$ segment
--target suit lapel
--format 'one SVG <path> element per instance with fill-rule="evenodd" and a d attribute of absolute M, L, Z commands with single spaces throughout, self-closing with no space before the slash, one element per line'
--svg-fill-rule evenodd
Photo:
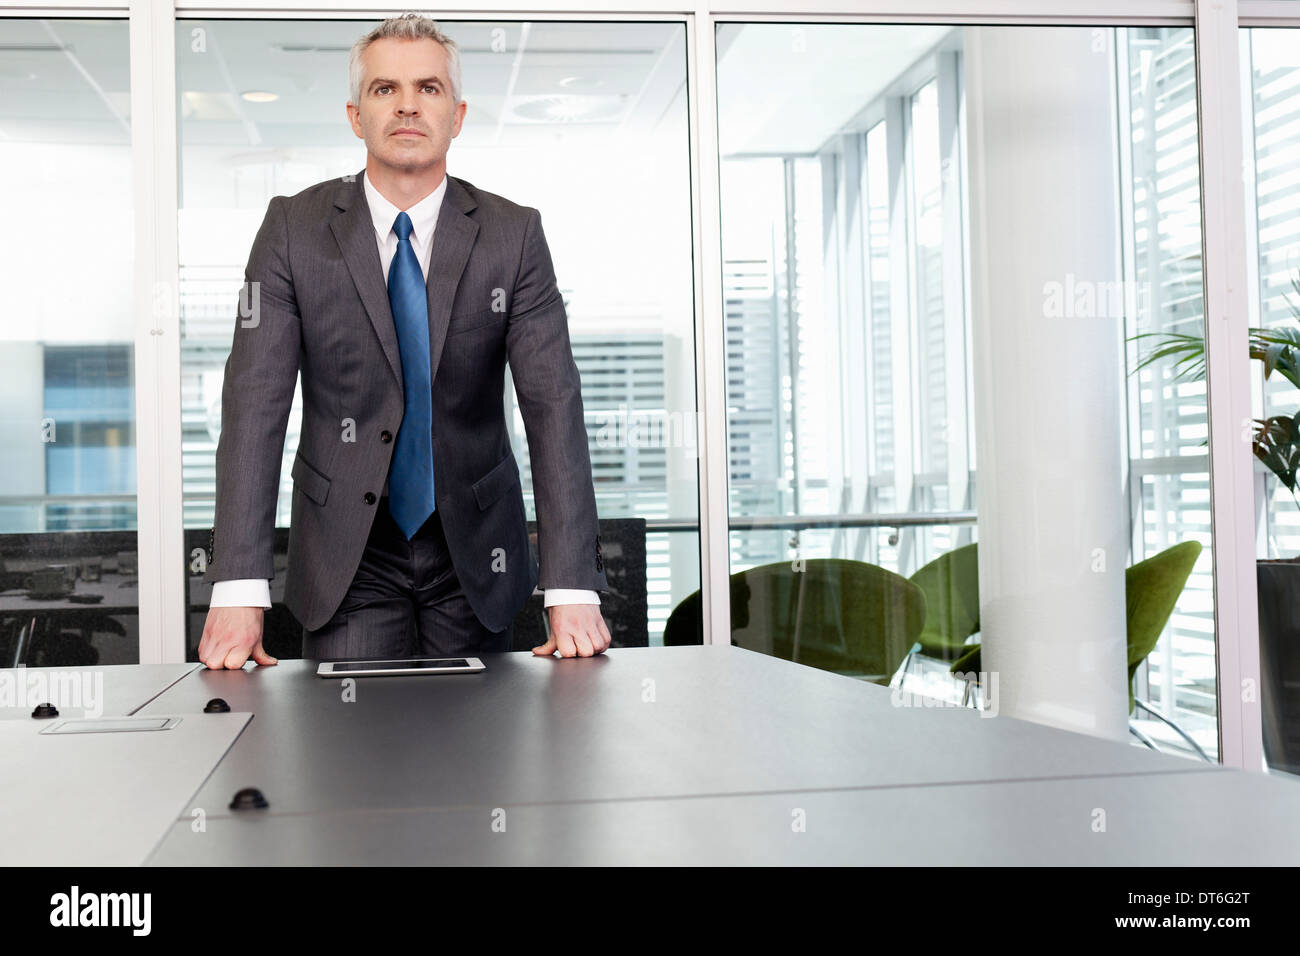
<path fill-rule="evenodd" d="M 479 228 L 478 223 L 465 214 L 477 205 L 459 180 L 449 177 L 433 236 L 427 279 L 428 310 L 430 325 L 430 357 L 431 381 L 435 381 L 448 328 L 453 301 Z"/>
<path fill-rule="evenodd" d="M 363 170 L 339 184 L 335 197 L 335 206 L 342 211 L 331 220 L 330 225 L 398 386 L 403 387 L 399 346 L 378 250 L 373 222 L 364 193 Z M 430 328 L 430 358 L 431 378 L 436 375 L 449 322 L 452 303 L 479 228 L 477 223 L 465 214 L 477 205 L 459 180 L 448 175 L 447 189 L 442 202 L 434 232 L 426 285 Z"/>
<path fill-rule="evenodd" d="M 363 171 L 352 176 L 351 181 L 343 180 L 336 191 L 335 204 L 342 212 L 331 220 L 330 224 L 372 325 L 378 337 L 391 370 L 401 388 L 403 383 L 398 342 L 377 244 L 374 225 L 365 199 L 362 179 Z"/>

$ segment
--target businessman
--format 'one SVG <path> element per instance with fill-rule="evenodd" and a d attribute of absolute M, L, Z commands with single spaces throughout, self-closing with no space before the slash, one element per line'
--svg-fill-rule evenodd
<path fill-rule="evenodd" d="M 446 156 L 465 116 L 458 48 L 430 19 L 408 13 L 385 21 L 355 44 L 350 59 L 348 121 L 368 150 L 364 171 L 272 199 L 250 252 L 223 389 L 214 521 L 205 580 L 213 583 L 212 601 L 197 654 L 210 669 L 275 664 L 261 643 L 273 566 L 273 531 L 284 435 L 299 369 L 303 400 L 301 435 L 295 460 L 285 603 L 303 626 L 304 658 L 450 656 L 509 650 L 512 620 L 536 586 L 544 590 L 550 634 L 538 655 L 592 656 L 611 643 L 596 593 L 606 587 L 579 380 L 568 337 L 567 318 L 538 212 L 446 174 Z M 529 446 L 538 521 L 539 568 L 530 555 L 520 477 L 505 424 L 504 369 L 509 364 Z"/>

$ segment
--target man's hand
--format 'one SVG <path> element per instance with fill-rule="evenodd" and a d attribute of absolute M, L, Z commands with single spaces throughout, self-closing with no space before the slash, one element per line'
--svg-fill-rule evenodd
<path fill-rule="evenodd" d="M 217 607 L 209 609 L 198 651 L 199 658 L 210 669 L 241 669 L 250 656 L 260 665 L 274 665 L 278 660 L 266 653 L 262 644 L 264 608 L 259 607 Z"/>
<path fill-rule="evenodd" d="M 547 643 L 532 650 L 534 654 L 540 656 L 551 656 L 558 648 L 561 657 L 592 656 L 602 653 L 611 644 L 611 636 L 598 605 L 593 604 L 552 605 L 547 609 L 550 633 Z"/>

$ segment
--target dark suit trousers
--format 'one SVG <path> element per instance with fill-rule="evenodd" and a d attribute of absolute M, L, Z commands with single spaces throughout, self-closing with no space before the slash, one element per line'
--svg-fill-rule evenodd
<path fill-rule="evenodd" d="M 436 510 L 409 542 L 396 525 L 388 509 L 388 497 L 381 497 L 360 565 L 339 608 L 331 620 L 314 632 L 304 628 L 302 657 L 316 660 L 364 658 L 451 657 L 510 650 L 512 627 L 496 633 L 488 631 L 476 617 L 462 589 L 451 560 L 440 517 Z"/>

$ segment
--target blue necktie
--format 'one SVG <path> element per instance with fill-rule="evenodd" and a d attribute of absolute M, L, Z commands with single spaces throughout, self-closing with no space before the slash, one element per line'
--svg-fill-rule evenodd
<path fill-rule="evenodd" d="M 430 350 L 426 283 L 409 237 L 413 227 L 407 212 L 399 212 L 393 227 L 399 241 L 388 275 L 388 291 L 398 339 L 404 383 L 404 415 L 398 432 L 389 478 L 389 510 L 408 540 L 418 531 L 434 510 Z"/>

